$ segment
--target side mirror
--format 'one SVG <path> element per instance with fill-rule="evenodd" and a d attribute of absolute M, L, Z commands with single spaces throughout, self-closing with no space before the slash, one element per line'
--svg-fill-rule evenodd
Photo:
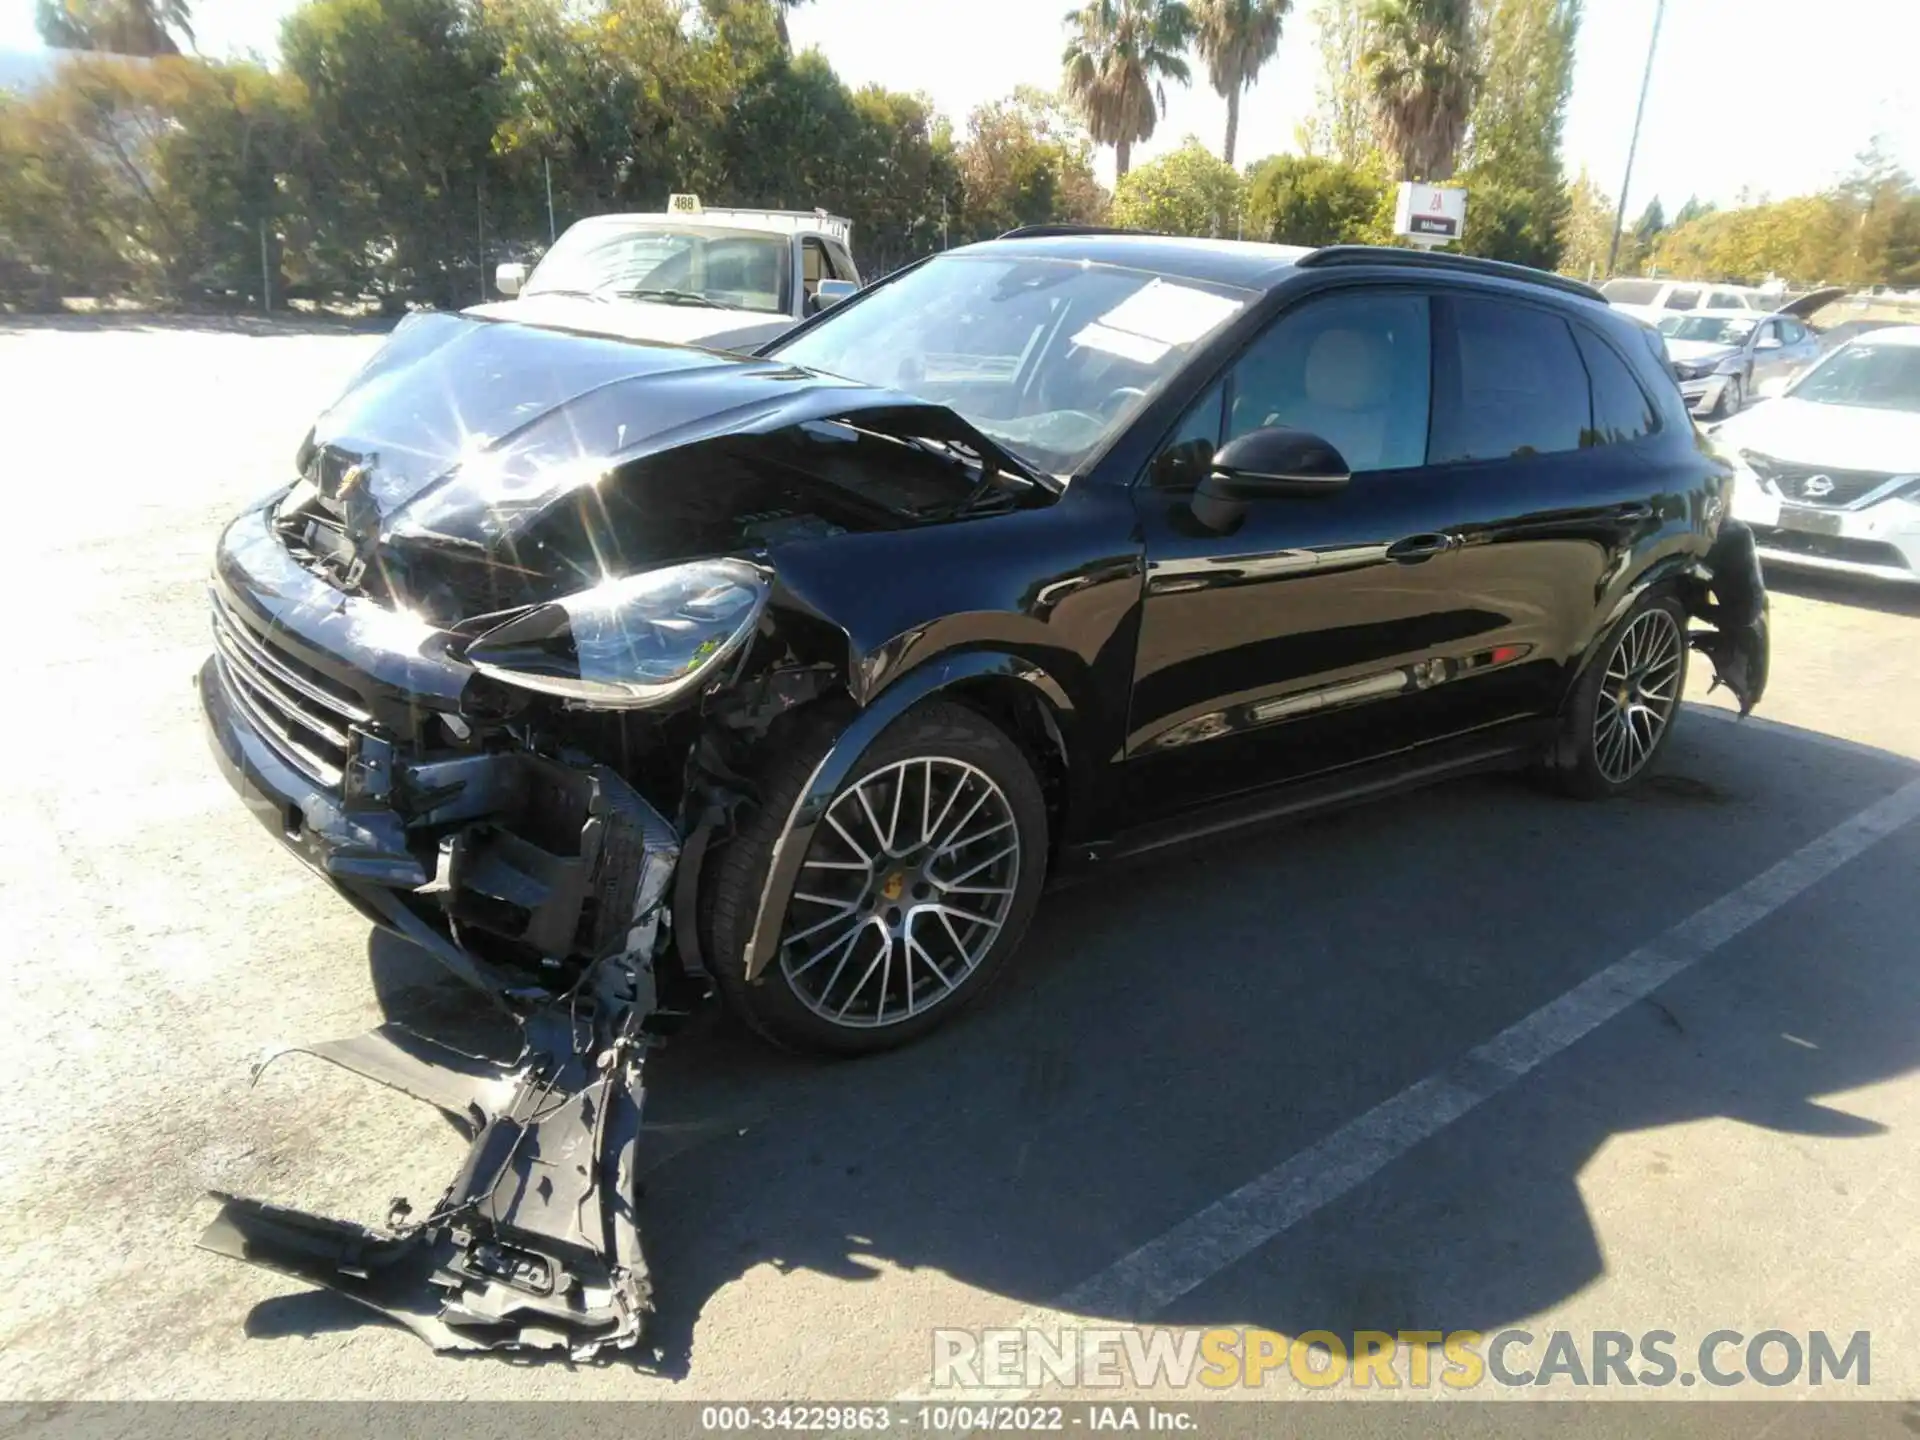
<path fill-rule="evenodd" d="M 524 286 L 528 273 L 526 264 L 517 262 L 501 263 L 496 269 L 495 280 L 495 287 L 502 295 L 510 298 L 518 296 Z"/>
<path fill-rule="evenodd" d="M 1192 508 L 1197 521 L 1216 532 L 1224 533 L 1236 527 L 1249 500 L 1273 497 L 1323 497 L 1339 493 L 1351 479 L 1349 465 L 1332 445 L 1313 433 L 1289 427 L 1269 427 L 1251 431 L 1229 442 L 1214 454 L 1210 471 L 1195 490 Z"/>
<path fill-rule="evenodd" d="M 841 302 L 857 293 L 860 288 L 855 282 L 837 279 L 822 279 L 817 284 L 817 289 L 808 306 L 809 313 L 817 313 Z"/>
<path fill-rule="evenodd" d="M 1777 350 L 1783 348 L 1783 343 L 1778 337 L 1769 336 L 1758 339 L 1755 349 L 1760 351 Z"/>

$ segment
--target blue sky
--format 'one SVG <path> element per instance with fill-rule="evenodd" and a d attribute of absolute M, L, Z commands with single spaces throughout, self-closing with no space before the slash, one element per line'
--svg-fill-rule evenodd
<path fill-rule="evenodd" d="M 1913 0 L 1825 0 L 1816 8 L 1779 0 L 1669 0 L 1629 208 L 1658 193 L 1671 211 L 1691 193 L 1727 205 L 1742 196 L 1799 194 L 1829 185 L 1876 133 L 1909 171 L 1920 174 L 1920 88 L 1911 78 L 1920 50 L 1920 6 Z M 1066 0 L 811 0 L 791 17 L 795 45 L 820 47 L 846 81 L 928 93 L 959 125 L 970 108 L 1027 83 L 1051 89 L 1057 82 Z M 1609 194 L 1618 192 L 1655 0 L 1587 0 L 1566 139 L 1570 170 L 1586 166 Z M 1310 14 L 1318 0 L 1297 0 L 1279 54 L 1243 103 L 1241 160 L 1291 148 L 1295 127 L 1312 109 L 1319 64 Z M 272 50 L 280 19 L 294 0 L 195 0 L 200 47 L 209 54 Z M 1175 145 L 1190 132 L 1217 148 L 1224 130 L 1224 102 L 1204 84 L 1170 92 L 1168 111 L 1151 143 L 1136 148 L 1136 161 Z M 31 0 L 0 0 L 0 50 L 36 48 Z M 1111 179 L 1111 153 L 1102 153 L 1103 178 Z"/>

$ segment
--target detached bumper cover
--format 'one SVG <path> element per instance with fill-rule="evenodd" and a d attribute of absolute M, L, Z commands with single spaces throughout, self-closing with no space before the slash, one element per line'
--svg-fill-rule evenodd
<path fill-rule="evenodd" d="M 258 725 L 237 677 L 215 656 L 199 672 L 198 688 L 212 749 L 229 782 L 270 830 L 373 920 L 411 939 L 520 1024 L 520 1054 L 500 1063 L 461 1054 L 395 1025 L 305 1051 L 436 1106 L 464 1128 L 472 1147 L 448 1190 L 420 1220 L 398 1201 L 383 1231 L 229 1195 L 199 1242 L 204 1248 L 322 1285 L 380 1312 L 442 1350 L 544 1349 L 582 1358 L 640 1341 L 652 1298 L 636 1217 L 636 1154 L 642 1128 L 644 1059 L 658 1037 L 654 962 L 667 943 L 667 902 L 681 850 L 676 830 L 609 768 L 521 751 L 408 755 L 371 724 L 350 729 L 340 784 L 331 787 L 305 772 Z M 496 968 L 455 942 L 448 916 L 560 959 L 571 982 L 558 995 Z M 442 877 L 447 887 L 433 898 L 415 892 Z"/>
<path fill-rule="evenodd" d="M 1733 519 L 1723 523 L 1705 562 L 1706 575 L 1696 577 L 1687 596 L 1690 613 L 1714 628 L 1690 633 L 1691 646 L 1708 657 L 1715 670 L 1714 686 L 1724 685 L 1734 694 L 1743 716 L 1751 712 L 1764 696 L 1770 673 L 1770 638 L 1767 595 L 1753 534 L 1745 524 Z"/>

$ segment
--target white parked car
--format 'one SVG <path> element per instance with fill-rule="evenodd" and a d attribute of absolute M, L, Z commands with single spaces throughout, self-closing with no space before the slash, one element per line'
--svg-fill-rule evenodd
<path fill-rule="evenodd" d="M 1793 382 L 1781 397 L 1757 405 L 1717 428 L 1716 439 L 1738 459 L 1733 514 L 1753 527 L 1763 559 L 1780 565 L 1843 572 L 1889 580 L 1920 583 L 1920 325 L 1877 329 L 1833 351 Z"/>
<path fill-rule="evenodd" d="M 1765 313 L 1774 308 L 1750 289 L 1721 283 L 1661 279 L 1617 278 L 1605 282 L 1600 289 L 1612 307 L 1654 324 L 1667 315 L 1707 309 Z"/>
<path fill-rule="evenodd" d="M 809 314 L 854 292 L 861 282 L 849 250 L 851 221 L 824 213 L 703 208 L 696 196 L 674 195 L 667 212 L 604 215 L 580 221 L 566 230 L 530 273 L 523 264 L 502 264 L 496 274 L 496 288 L 510 299 L 474 307 L 468 314 L 720 349 L 750 350 L 771 340 Z"/>

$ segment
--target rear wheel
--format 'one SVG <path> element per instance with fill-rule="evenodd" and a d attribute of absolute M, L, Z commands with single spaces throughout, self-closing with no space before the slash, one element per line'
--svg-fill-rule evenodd
<path fill-rule="evenodd" d="M 710 912 L 714 962 L 722 992 L 755 1030 L 789 1048 L 847 1054 L 884 1049 L 906 1042 L 945 1022 L 986 989 L 1018 945 L 1038 898 L 1047 852 L 1047 818 L 1039 782 L 1021 749 L 995 726 L 964 706 L 938 700 L 916 708 L 881 734 L 859 761 L 814 828 L 782 920 L 778 952 L 751 984 L 744 979 L 744 951 L 774 851 L 793 805 L 825 747 L 791 759 L 767 791 L 758 819 L 744 829 L 722 861 Z"/>
<path fill-rule="evenodd" d="M 1556 752 L 1556 777 L 1562 789 L 1581 798 L 1604 798 L 1626 791 L 1644 775 L 1665 745 L 1684 691 L 1688 654 L 1684 612 L 1677 600 L 1660 594 L 1643 599 L 1617 626 L 1571 697 Z"/>

